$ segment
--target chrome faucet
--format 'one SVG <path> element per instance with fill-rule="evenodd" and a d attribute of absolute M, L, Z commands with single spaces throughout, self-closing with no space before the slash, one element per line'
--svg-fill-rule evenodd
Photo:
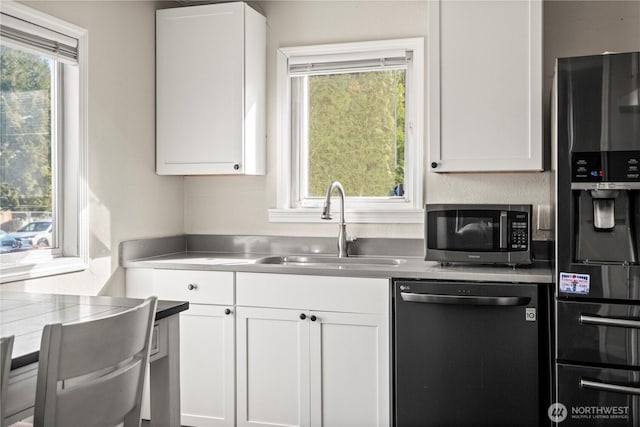
<path fill-rule="evenodd" d="M 340 218 L 338 238 L 337 246 L 338 246 L 338 258 L 348 257 L 348 243 L 352 243 L 356 241 L 356 237 L 347 237 L 346 232 L 346 225 L 344 213 L 345 197 L 344 189 L 339 181 L 332 181 L 328 187 L 326 194 L 326 199 L 323 208 L 321 219 L 327 220 L 331 220 L 332 218 L 330 211 L 331 205 L 331 195 L 334 189 L 337 189 L 340 197 Z"/>

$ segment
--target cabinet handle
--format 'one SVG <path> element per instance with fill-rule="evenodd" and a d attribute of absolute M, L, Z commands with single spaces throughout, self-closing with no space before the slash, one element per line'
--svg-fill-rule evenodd
<path fill-rule="evenodd" d="M 432 162 L 431 165 L 432 168 L 434 169 L 438 167 L 438 163 L 436 162 Z"/>
<path fill-rule="evenodd" d="M 303 313 L 301 313 L 299 317 L 301 320 L 305 320 L 306 319 L 306 315 Z"/>
<path fill-rule="evenodd" d="M 240 165 L 238 164 L 234 164 L 233 168 L 235 169 L 233 170 L 238 170 L 240 169 Z"/>
<path fill-rule="evenodd" d="M 193 290 L 197 289 L 197 285 L 195 284 L 188 284 L 188 287 L 187 285 L 188 290 Z"/>
<path fill-rule="evenodd" d="M 318 318 L 314 315 L 311 315 L 310 318 L 311 321 L 315 322 L 317 319 Z"/>
<path fill-rule="evenodd" d="M 227 307 L 224 311 L 225 315 L 227 315 L 231 314 L 231 310 L 228 308 Z"/>

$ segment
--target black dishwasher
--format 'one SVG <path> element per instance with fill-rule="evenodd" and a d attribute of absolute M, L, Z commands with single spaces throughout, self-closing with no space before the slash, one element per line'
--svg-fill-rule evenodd
<path fill-rule="evenodd" d="M 500 426 L 517 427 L 551 425 L 546 413 L 550 402 L 549 299 L 549 286 L 530 284 L 509 284 L 394 280 L 394 363 L 395 367 L 394 412 L 395 427 L 464 427 Z"/>

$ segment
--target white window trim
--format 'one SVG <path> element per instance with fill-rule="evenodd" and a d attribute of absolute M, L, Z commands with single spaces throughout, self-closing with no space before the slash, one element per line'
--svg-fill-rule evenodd
<path fill-rule="evenodd" d="M 65 72 L 63 84 L 68 91 L 72 85 L 78 96 L 64 96 L 65 110 L 70 108 L 78 112 L 73 115 L 66 115 L 63 120 L 64 133 L 67 140 L 73 139 L 73 143 L 65 142 L 58 151 L 58 162 L 64 165 L 54 178 L 62 182 L 58 187 L 59 196 L 54 202 L 55 212 L 63 215 L 56 231 L 59 240 L 63 244 L 57 249 L 20 252 L 0 255 L 0 261 L 7 259 L 7 255 L 11 256 L 11 263 L 6 265 L 0 264 L 0 283 L 4 283 L 79 271 L 88 268 L 89 252 L 88 201 L 88 30 L 10 0 L 3 0 L 0 4 L 0 11 L 78 40 L 78 55 L 77 74 L 72 76 Z"/>
<path fill-rule="evenodd" d="M 413 51 L 412 80 L 407 82 L 407 92 L 411 91 L 415 95 L 407 98 L 407 102 L 414 102 L 406 108 L 410 115 L 405 118 L 407 125 L 405 148 L 406 155 L 405 168 L 405 181 L 408 201 L 388 200 L 384 207 L 368 206 L 350 208 L 348 197 L 345 208 L 346 221 L 361 223 L 422 223 L 424 219 L 423 203 L 424 161 L 424 38 L 406 38 L 400 39 L 281 48 L 277 52 L 277 160 L 276 208 L 269 209 L 269 222 L 321 222 L 321 208 L 316 207 L 300 208 L 293 208 L 292 193 L 292 179 L 293 167 L 292 163 L 291 118 L 291 80 L 288 74 L 288 62 L 290 58 L 317 55 L 334 55 L 378 51 L 385 51 L 391 49 L 404 49 Z M 406 167 L 410 161 L 411 167 Z"/>

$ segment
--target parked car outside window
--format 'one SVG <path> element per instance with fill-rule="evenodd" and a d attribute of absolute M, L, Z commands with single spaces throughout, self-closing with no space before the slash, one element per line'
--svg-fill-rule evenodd
<path fill-rule="evenodd" d="M 18 247 L 19 243 L 13 236 L 5 231 L 0 229 L 0 253 L 10 252 Z"/>
<path fill-rule="evenodd" d="M 52 236 L 52 220 L 43 220 L 32 222 L 24 226 L 17 231 L 8 235 L 15 239 L 18 243 L 17 247 L 26 249 L 27 248 L 46 248 L 51 246 Z"/>

